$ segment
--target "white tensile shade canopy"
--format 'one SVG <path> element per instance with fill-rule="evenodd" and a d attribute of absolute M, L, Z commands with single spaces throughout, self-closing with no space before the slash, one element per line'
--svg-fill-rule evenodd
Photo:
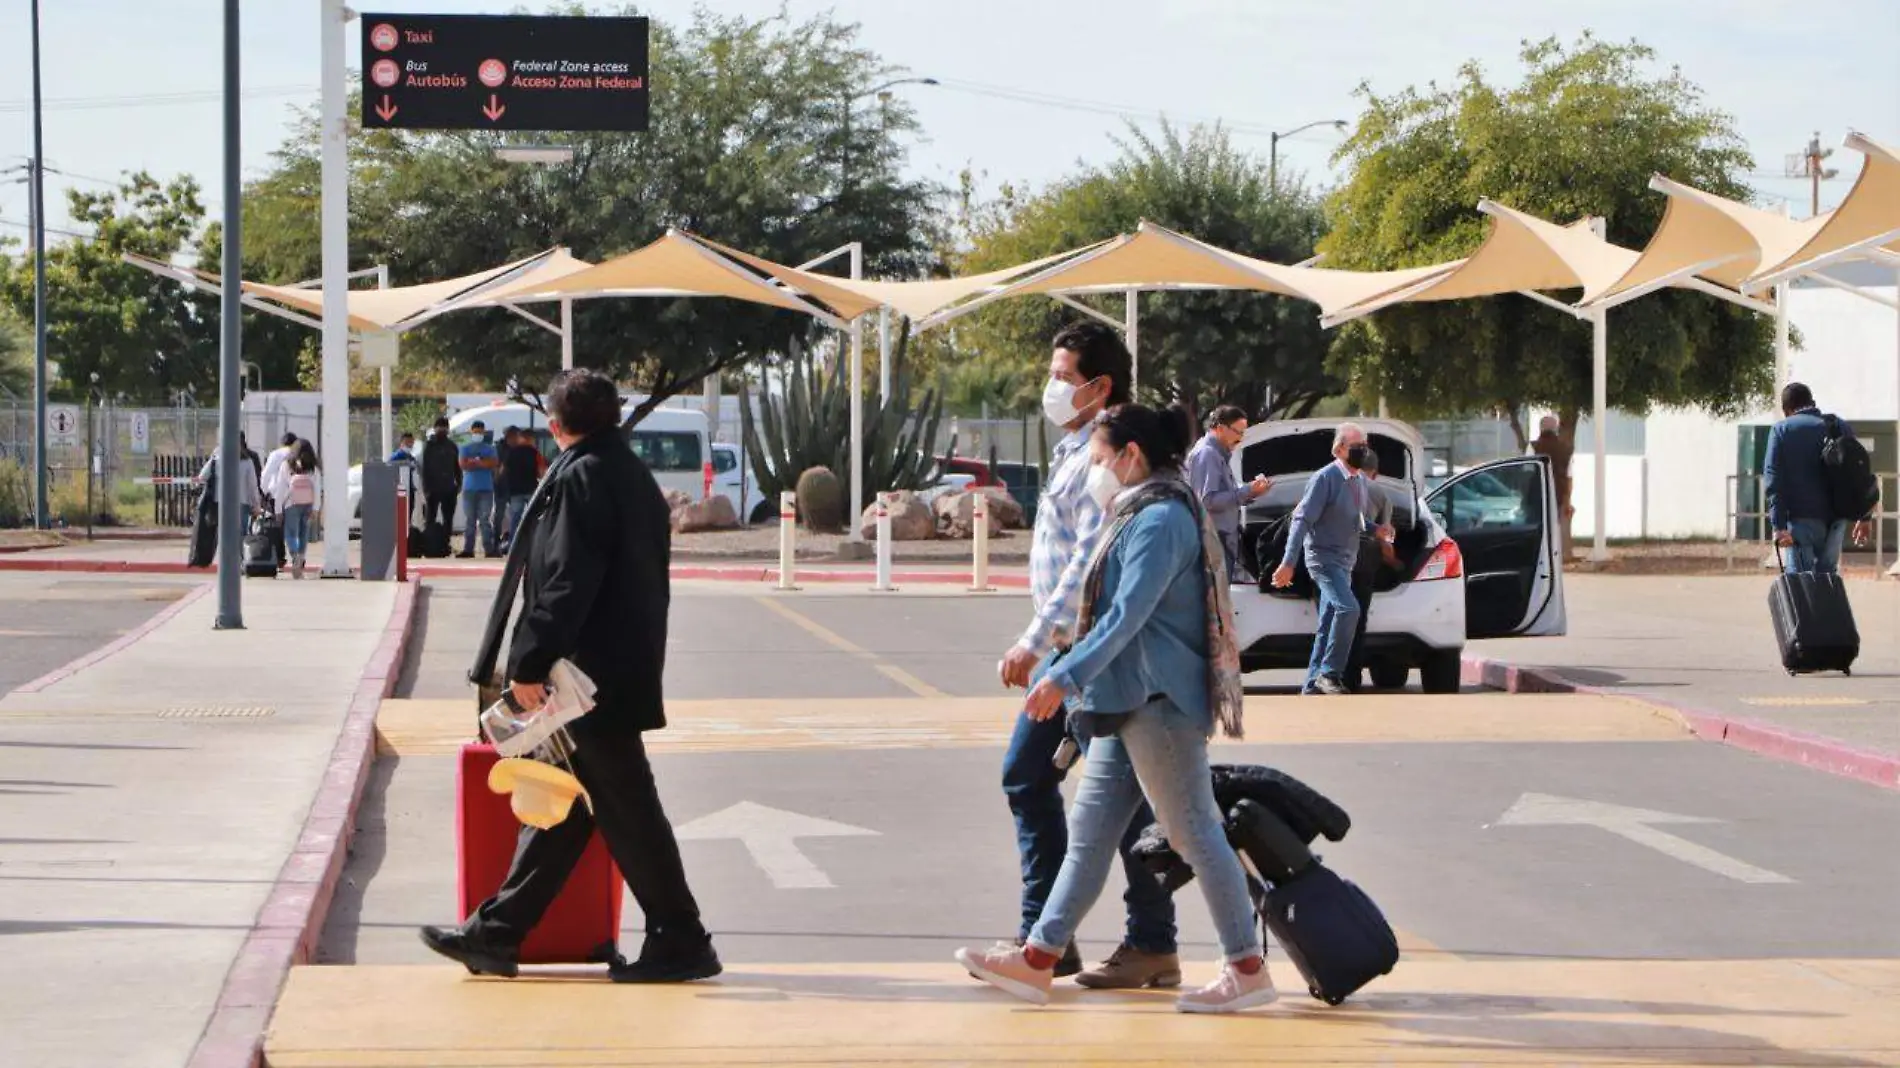
<path fill-rule="evenodd" d="M 1854 186 L 1833 212 L 1821 218 L 1819 226 L 1799 247 L 1776 259 L 1764 258 L 1761 269 L 1744 284 L 1745 289 L 1753 291 L 1819 270 L 1827 265 L 1849 259 L 1869 258 L 1900 266 L 1900 151 L 1859 134 L 1850 134 L 1844 144 L 1864 154 L 1863 168 Z"/>
<path fill-rule="evenodd" d="M 663 237 L 641 248 L 553 280 L 530 291 L 516 291 L 506 303 L 629 297 L 725 297 L 806 313 L 832 326 L 843 327 L 843 320 L 859 312 L 837 314 L 753 274 L 685 232 L 670 229 Z"/>
<path fill-rule="evenodd" d="M 1612 307 L 1695 274 L 1735 289 L 1764 262 L 1774 262 L 1797 249 L 1820 228 L 1826 216 L 1799 221 L 1659 176 L 1652 177 L 1650 187 L 1669 196 L 1662 223 L 1633 264 L 1605 284 L 1586 287 L 1580 303 L 1587 306 L 1607 302 Z"/>
<path fill-rule="evenodd" d="M 550 250 L 481 272 L 437 282 L 392 288 L 351 290 L 347 296 L 352 328 L 360 330 L 398 331 L 457 305 L 459 299 L 482 293 L 491 283 L 503 283 L 536 267 L 558 250 Z M 246 282 L 245 292 L 303 313 L 321 322 L 323 304 L 321 290 Z"/>

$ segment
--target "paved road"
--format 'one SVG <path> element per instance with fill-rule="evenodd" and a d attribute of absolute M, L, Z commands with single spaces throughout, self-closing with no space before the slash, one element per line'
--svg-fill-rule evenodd
<path fill-rule="evenodd" d="M 499 1005 L 533 1005 L 540 1022 L 507 1044 L 512 1064 L 558 1063 L 563 1043 L 609 1064 L 667 1060 L 689 1045 L 708 1063 L 751 1063 L 772 1051 L 735 1051 L 774 1025 L 806 1036 L 785 1045 L 880 1042 L 863 1063 L 913 1063 L 954 1041 L 978 1059 L 1001 1058 L 1006 1034 L 1080 1062 L 1179 1056 L 1119 1035 L 1131 1002 L 1064 1001 L 1092 1016 L 1026 1034 L 1027 1018 L 959 981 L 950 950 L 1012 932 L 1018 883 L 1011 824 L 997 786 L 1002 741 L 1014 706 L 992 683 L 995 659 L 1026 613 L 1022 597 L 811 590 L 789 597 L 731 585 L 676 585 L 668 682 L 674 728 L 652 737 L 658 775 L 698 893 L 733 974 L 700 994 L 655 993 L 632 1012 L 668 1025 L 626 1029 L 604 1004 L 545 985 L 490 999 L 491 984 L 458 982 L 413 940 L 417 924 L 454 920 L 453 753 L 473 710 L 460 676 L 487 603 L 487 584 L 434 582 L 405 700 L 384 706 L 385 747 L 318 959 L 357 967 L 300 971 L 280 1008 L 272 1064 L 378 1063 L 398 1050 L 462 1050 Z M 1352 811 L 1354 831 L 1323 854 L 1379 900 L 1399 934 L 1407 962 L 1318 1032 L 1284 1030 L 1312 1018 L 1301 997 L 1262 1032 L 1196 1032 L 1195 1060 L 1240 1063 L 1283 1052 L 1297 1063 L 1397 1063 L 1463 1049 L 1449 1063 L 1491 1063 L 1500 1043 L 1524 1053 L 1494 1063 L 1545 1064 L 1643 1048 L 1616 1063 L 1886 1064 L 1900 1056 L 1900 1038 L 1869 1005 L 1900 990 L 1899 795 L 1692 739 L 1655 708 L 1617 697 L 1400 694 L 1320 702 L 1281 695 L 1292 676 L 1265 676 L 1248 700 L 1252 742 L 1220 746 L 1221 759 L 1273 762 L 1326 791 Z M 1177 898 L 1190 979 L 1200 980 L 1217 952 L 1201 899 L 1191 886 Z M 1118 877 L 1081 934 L 1090 953 L 1105 952 L 1119 936 Z M 735 827 L 766 839 L 793 832 L 802 865 L 728 835 Z M 629 902 L 623 941 L 634 941 L 641 918 Z M 1282 986 L 1298 983 L 1276 949 Z M 1833 995 L 1804 985 L 1825 973 Z"/>
<path fill-rule="evenodd" d="M 1770 579 L 1760 574 L 1734 577 L 1657 577 L 1569 576 L 1566 581 L 1570 634 L 1565 638 L 1474 643 L 1472 652 L 1521 665 L 1548 666 L 1576 682 L 1654 696 L 1734 717 L 1772 723 L 1790 729 L 1838 738 L 1864 748 L 1900 754 L 1900 582 L 1859 580 L 1848 583 L 1863 647 L 1851 678 L 1835 674 L 1789 677 L 1780 667 L 1766 603 Z"/>
<path fill-rule="evenodd" d="M 156 577 L 132 581 L 43 573 L 0 573 L 0 638 L 0 695 L 88 654 L 143 623 L 190 591 L 195 582 Z"/>

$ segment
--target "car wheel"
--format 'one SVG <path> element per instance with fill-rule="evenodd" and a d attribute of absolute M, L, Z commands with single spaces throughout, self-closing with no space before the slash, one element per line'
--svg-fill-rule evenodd
<path fill-rule="evenodd" d="M 777 516 L 770 501 L 761 501 L 755 508 L 748 519 L 748 523 L 752 525 L 762 524 Z"/>
<path fill-rule="evenodd" d="M 1409 679 L 1410 669 L 1403 664 L 1389 663 L 1379 663 L 1371 666 L 1369 671 L 1372 682 L 1376 688 L 1384 690 L 1399 690 L 1405 687 Z"/>
<path fill-rule="evenodd" d="M 1419 669 L 1422 690 L 1429 694 L 1453 694 L 1460 691 L 1462 670 L 1461 649 L 1435 650 L 1426 656 Z"/>

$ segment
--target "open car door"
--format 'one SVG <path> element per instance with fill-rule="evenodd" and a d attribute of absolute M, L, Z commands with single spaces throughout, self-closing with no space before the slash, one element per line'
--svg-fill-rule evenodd
<path fill-rule="evenodd" d="M 1562 580 L 1561 532 L 1557 497 L 1549 460 L 1539 455 L 1495 461 L 1452 476 L 1429 494 L 1427 504 L 1459 548 L 1465 575 L 1467 638 L 1563 635 L 1567 625 Z"/>

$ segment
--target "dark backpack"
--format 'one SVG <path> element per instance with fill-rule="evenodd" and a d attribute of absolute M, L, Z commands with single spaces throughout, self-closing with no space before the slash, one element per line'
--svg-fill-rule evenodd
<path fill-rule="evenodd" d="M 1822 448 L 1822 458 L 1833 516 L 1837 519 L 1858 520 L 1870 515 L 1879 499 L 1879 483 L 1873 472 L 1871 459 L 1864 445 L 1852 436 L 1844 433 L 1838 417 L 1829 414 L 1824 417 L 1826 432 Z"/>

